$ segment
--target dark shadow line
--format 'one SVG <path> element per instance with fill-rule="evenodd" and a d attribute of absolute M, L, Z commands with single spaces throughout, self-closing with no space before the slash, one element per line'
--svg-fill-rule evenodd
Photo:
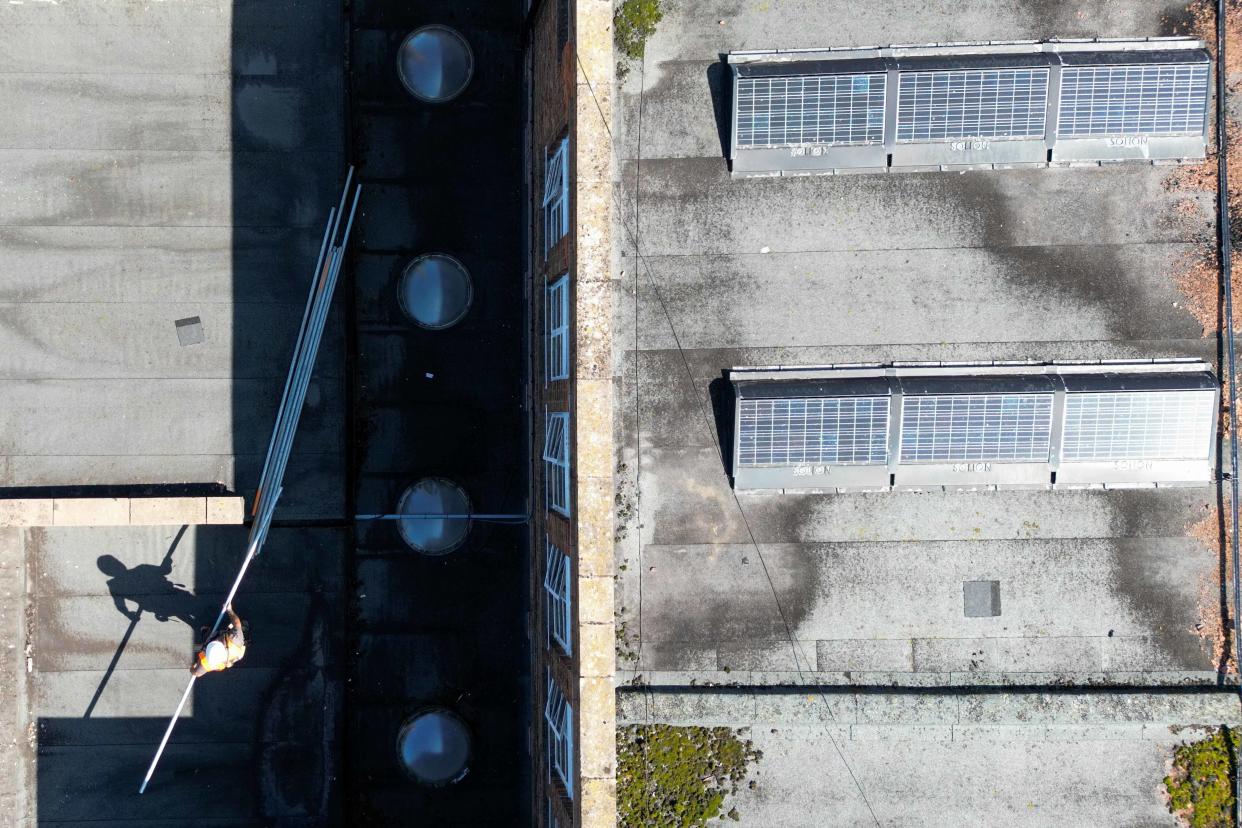
<path fill-rule="evenodd" d="M 993 685 L 921 687 L 882 685 L 814 684 L 807 683 L 756 686 L 623 684 L 616 687 L 617 694 L 656 693 L 671 695 L 713 695 L 726 696 L 807 694 L 842 695 L 851 694 L 872 695 L 950 696 L 1027 695 L 1063 696 L 1086 695 L 1104 696 L 1134 694 L 1165 696 L 1176 695 L 1217 695 L 1225 692 L 1237 693 L 1237 685 L 1196 684 L 1192 685 L 1081 685 L 1077 686 L 1055 685 Z"/>
<path fill-rule="evenodd" d="M 1229 478 L 1226 473 L 1225 452 L 1227 441 L 1223 428 L 1229 421 L 1227 395 L 1222 393 L 1223 400 L 1218 422 L 1216 455 L 1218 484 L 1216 488 L 1217 535 L 1219 544 L 1218 564 L 1219 608 L 1221 628 L 1221 650 L 1217 664 L 1218 684 L 1228 686 L 1228 667 L 1232 650 L 1232 623 L 1228 591 L 1229 575 L 1228 558 L 1229 554 L 1226 524 L 1227 506 L 1225 488 Z M 1217 280 L 1217 319 L 1216 356 L 1218 378 L 1227 375 L 1224 328 L 1224 291 L 1223 280 Z"/>
<path fill-rule="evenodd" d="M 143 483 L 139 484 L 39 486 L 0 487 L 0 498 L 114 498 L 159 497 L 200 497 L 223 496 L 234 494 L 222 483 L 188 483 L 166 484 Z"/>
<path fill-rule="evenodd" d="M 83 719 L 89 719 L 116 668 L 123 653 L 141 617 L 142 611 L 141 606 L 137 611 L 121 641 L 84 714 Z M 169 564 L 176 549 L 188 529 L 188 525 L 182 525 L 174 538 L 164 559 L 163 564 Z"/>

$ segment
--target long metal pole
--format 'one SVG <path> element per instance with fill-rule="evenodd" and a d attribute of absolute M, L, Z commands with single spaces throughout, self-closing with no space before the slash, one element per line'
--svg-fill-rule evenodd
<path fill-rule="evenodd" d="M 196 677 L 192 675 L 177 707 L 167 726 L 166 730 L 140 787 L 139 793 L 143 794 L 154 772 L 171 736 L 173 730 L 193 688 Z"/>
<path fill-rule="evenodd" d="M 353 179 L 353 167 L 348 172 L 339 207 L 330 212 L 289 370 L 279 404 L 252 511 L 253 519 L 245 556 L 208 637 L 208 641 L 218 632 L 253 560 L 262 550 L 282 491 L 282 484 L 329 312 L 333 293 L 339 276 L 360 197 L 360 187 L 355 187 L 348 220 L 341 234 L 341 223 Z M 171 718 L 139 789 L 140 794 L 144 793 L 164 752 L 196 680 L 192 674 L 184 693 Z"/>

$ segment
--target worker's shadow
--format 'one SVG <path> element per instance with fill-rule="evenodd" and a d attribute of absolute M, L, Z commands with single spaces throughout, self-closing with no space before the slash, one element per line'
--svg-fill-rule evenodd
<path fill-rule="evenodd" d="M 198 599 L 182 585 L 171 581 L 173 556 L 188 527 L 182 526 L 159 565 L 144 564 L 128 567 L 114 556 L 106 554 L 96 560 L 100 571 L 109 578 L 107 585 L 117 610 L 129 619 L 130 623 L 86 710 L 84 718 L 89 718 L 116 668 L 138 623 L 146 617 L 162 623 L 175 619 L 187 625 L 197 636 Z"/>
<path fill-rule="evenodd" d="M 118 611 L 135 622 L 145 613 L 161 623 L 175 619 L 195 628 L 197 598 L 183 586 L 170 580 L 172 559 L 170 554 L 160 565 L 140 564 L 130 568 L 112 555 L 102 555 L 97 560 L 97 567 L 109 578 L 107 586 Z"/>

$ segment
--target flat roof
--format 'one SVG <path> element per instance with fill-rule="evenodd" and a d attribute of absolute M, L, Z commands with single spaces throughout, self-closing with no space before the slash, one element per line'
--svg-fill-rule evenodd
<path fill-rule="evenodd" d="M 1212 244 L 1213 195 L 1169 191 L 1167 167 L 1145 165 L 868 175 L 732 178 L 727 164 L 731 111 L 728 70 L 719 55 L 760 45 L 815 49 L 887 42 L 916 43 L 1162 34 L 1161 8 L 1129 0 L 1077 16 L 1033 6 L 901 2 L 881 16 L 852 13 L 847 3 L 741 12 L 721 0 L 668 14 L 619 95 L 617 134 L 622 189 L 614 234 L 619 274 L 615 302 L 618 520 L 617 563 L 618 684 L 637 681 L 656 690 L 694 686 L 807 688 L 830 685 L 934 687 L 954 706 L 961 688 L 1084 684 L 1118 686 L 1214 683 L 1218 674 L 1211 644 L 1194 630 L 1213 615 L 1199 600 L 1221 562 L 1186 531 L 1211 513 L 1217 489 L 938 492 L 856 494 L 735 492 L 727 470 L 731 367 L 1005 361 L 1214 360 L 1215 352 L 1170 276 L 1176 262 Z M 792 786 L 828 798 L 832 786 L 808 783 L 804 773 L 824 760 L 823 724 L 796 731 L 740 714 L 682 719 L 780 730 L 763 750 L 782 750 L 774 781 L 738 806 L 745 819 L 778 823 Z M 1116 758 L 1131 779 L 1121 811 L 1149 817 L 1157 753 L 1144 748 Z M 966 746 L 909 769 L 917 786 L 946 781 L 936 765 L 975 774 L 994 760 Z M 1035 796 L 1051 824 L 1093 822 L 1086 798 L 1057 799 L 1051 789 Z M 998 581 L 1000 615 L 967 615 L 964 583 Z M 879 762 L 882 755 L 857 744 L 847 754 Z M 1003 820 L 980 802 L 979 822 Z"/>

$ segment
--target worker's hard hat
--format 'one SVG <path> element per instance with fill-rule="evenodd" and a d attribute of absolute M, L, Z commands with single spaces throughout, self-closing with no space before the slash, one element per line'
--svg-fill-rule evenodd
<path fill-rule="evenodd" d="M 217 640 L 212 640 L 206 646 L 204 652 L 206 666 L 210 669 L 221 669 L 226 665 L 227 657 L 227 647 L 221 642 Z"/>

